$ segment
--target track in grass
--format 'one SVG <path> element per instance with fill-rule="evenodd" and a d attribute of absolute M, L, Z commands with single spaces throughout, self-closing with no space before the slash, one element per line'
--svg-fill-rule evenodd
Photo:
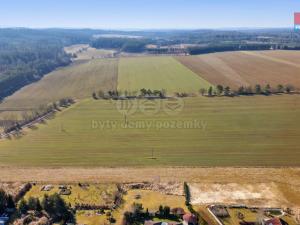
<path fill-rule="evenodd" d="M 204 55 L 185 57 L 177 57 L 175 58 L 203 78 L 216 85 L 220 84 L 231 87 L 236 89 L 241 86 L 253 86 L 257 84 L 265 85 L 269 84 L 275 88 L 280 84 L 285 85 L 290 84 L 299 89 L 300 87 L 300 59 L 300 51 L 293 52 L 283 51 L 259 51 L 257 52 L 235 52 L 217 53 Z"/>
<path fill-rule="evenodd" d="M 43 125 L 39 125 L 37 130 L 26 131 L 26 135 L 18 139 L 0 141 L 0 164 L 28 166 L 150 166 L 158 165 L 163 166 L 300 166 L 300 152 L 299 148 L 300 122 L 300 96 L 290 95 L 266 97 L 262 96 L 229 98 L 207 98 L 201 97 L 185 99 L 183 111 L 176 115 L 169 115 L 162 111 L 152 115 L 139 111 L 125 118 L 116 108 L 115 102 L 97 100 L 85 100 L 71 107 Z M 181 124 L 193 121 L 198 121 L 200 125 L 185 127 Z M 145 128 L 146 123 L 151 125 Z"/>
<path fill-rule="evenodd" d="M 190 70 L 181 64 L 171 57 L 141 57 L 137 58 L 122 58 L 119 63 L 118 90 L 123 91 L 136 92 L 143 88 L 154 90 L 160 90 L 164 89 L 170 94 L 174 94 L 174 92 L 178 92 L 197 93 L 200 88 L 207 88 L 212 85 L 205 80 L 201 78 L 195 74 Z"/>

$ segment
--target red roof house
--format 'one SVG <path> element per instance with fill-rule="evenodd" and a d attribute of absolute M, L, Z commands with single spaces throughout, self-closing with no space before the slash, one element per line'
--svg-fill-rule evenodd
<path fill-rule="evenodd" d="M 194 214 L 188 213 L 184 215 L 183 218 L 183 224 L 186 225 L 196 225 L 197 223 L 197 218 Z"/>

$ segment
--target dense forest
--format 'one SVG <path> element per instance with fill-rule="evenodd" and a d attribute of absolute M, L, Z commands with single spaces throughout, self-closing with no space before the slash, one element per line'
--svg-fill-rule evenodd
<path fill-rule="evenodd" d="M 92 41 L 91 46 L 95 48 L 98 48 L 117 49 L 120 51 L 136 53 L 139 52 L 144 52 L 146 49 L 146 45 L 154 42 L 149 39 L 141 38 L 129 38 L 113 37 L 109 38 L 105 37 L 101 37 Z"/>

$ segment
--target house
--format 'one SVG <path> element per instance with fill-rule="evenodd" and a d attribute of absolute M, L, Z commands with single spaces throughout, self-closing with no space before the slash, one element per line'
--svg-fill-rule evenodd
<path fill-rule="evenodd" d="M 188 213 L 184 215 L 183 218 L 183 225 L 196 225 L 197 223 L 197 218 L 194 214 Z"/>

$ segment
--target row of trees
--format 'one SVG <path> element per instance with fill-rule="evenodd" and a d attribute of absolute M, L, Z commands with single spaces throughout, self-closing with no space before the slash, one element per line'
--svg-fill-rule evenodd
<path fill-rule="evenodd" d="M 97 94 L 97 92 L 93 92 L 92 95 L 93 99 L 97 100 L 98 99 L 108 99 L 124 97 L 139 97 L 144 98 L 149 97 L 166 98 L 166 91 L 164 90 L 156 90 L 146 89 L 144 88 L 140 90 L 140 93 L 136 92 L 130 93 L 126 91 L 124 93 L 120 91 L 111 91 L 105 92 L 100 90 Z"/>
<path fill-rule="evenodd" d="M 37 198 L 30 197 L 27 201 L 23 199 L 20 202 L 18 206 L 18 211 L 20 215 L 26 215 L 29 211 L 33 211 L 43 213 L 43 211 L 47 213 L 54 223 L 59 223 L 59 222 L 63 224 L 70 223 L 74 223 L 75 221 L 74 212 L 69 205 L 67 205 L 65 201 L 56 193 L 50 196 L 46 195 L 45 195 L 41 201 Z"/>
<path fill-rule="evenodd" d="M 264 86 L 258 84 L 253 87 L 249 86 L 246 87 L 242 86 L 237 89 L 232 89 L 231 87 L 227 86 L 218 85 L 215 87 L 210 86 L 208 89 L 204 88 L 199 89 L 199 93 L 203 96 L 210 96 L 208 97 L 217 96 L 229 96 L 234 97 L 232 96 L 253 95 L 266 95 L 286 93 L 288 94 L 293 92 L 296 89 L 291 85 L 284 85 L 280 84 L 273 88 L 268 84 Z M 110 91 L 106 92 L 100 91 L 97 93 L 93 91 L 92 97 L 95 99 L 108 99 L 124 97 L 134 97 L 138 98 L 138 97 L 142 98 L 153 97 L 162 98 L 160 99 L 166 98 L 166 90 L 154 90 L 142 88 L 139 94 L 137 92 L 131 93 L 125 91 L 124 93 L 117 91 Z M 180 93 L 178 92 L 174 94 L 180 98 L 187 97 L 190 95 L 187 93 Z"/>
<path fill-rule="evenodd" d="M 289 94 L 295 90 L 293 86 L 291 85 L 287 85 L 285 86 L 280 84 L 275 88 L 273 88 L 268 84 L 264 86 L 258 84 L 253 87 L 250 86 L 246 87 L 242 86 L 237 89 L 238 90 L 233 90 L 228 86 L 225 87 L 221 85 L 217 85 L 216 88 L 210 87 L 208 89 L 202 88 L 199 91 L 201 95 L 214 96 L 230 96 L 251 95 L 267 95 L 285 93 Z"/>
<path fill-rule="evenodd" d="M 187 183 L 188 182 L 184 182 L 184 192 L 186 200 L 185 202 L 186 206 L 189 206 L 190 204 L 191 199 L 191 195 L 189 187 Z"/>
<path fill-rule="evenodd" d="M 153 97 L 165 98 L 166 96 L 166 91 L 164 89 L 160 90 L 154 90 L 148 89 L 148 90 L 144 88 L 140 90 L 140 96 L 143 97 L 151 97 L 155 96 Z"/>
<path fill-rule="evenodd" d="M 76 102 L 73 99 L 69 98 L 62 98 L 57 102 L 47 105 L 42 105 L 38 107 L 38 109 L 33 110 L 30 112 L 26 111 L 22 112 L 21 116 L 21 120 L 18 120 L 16 116 L 12 115 L 5 118 L 6 122 L 5 121 L 2 125 L 4 129 L 4 133 L 8 133 L 21 130 L 23 126 L 32 122 L 52 112 L 59 111 L 60 111 L 60 108 L 64 107 L 68 107 Z"/>

